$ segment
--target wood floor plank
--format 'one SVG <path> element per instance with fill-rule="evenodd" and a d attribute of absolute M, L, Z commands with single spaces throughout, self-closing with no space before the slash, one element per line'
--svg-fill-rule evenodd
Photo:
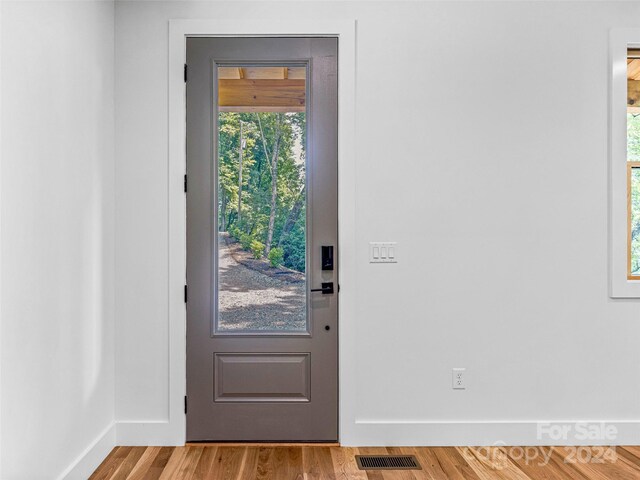
<path fill-rule="evenodd" d="M 467 460 L 467 455 L 474 455 L 465 451 L 462 451 L 453 447 L 439 447 L 427 450 L 432 451 L 436 461 L 446 476 L 445 479 L 458 480 L 480 480 L 480 478 L 469 464 Z"/>
<path fill-rule="evenodd" d="M 448 480 L 449 478 L 442 468 L 442 467 L 432 448 L 426 448 L 414 447 L 413 450 L 416 457 L 420 463 L 420 465 L 427 478 L 431 480 Z"/>
<path fill-rule="evenodd" d="M 154 459 L 148 472 L 143 478 L 143 480 L 158 480 L 162 474 L 170 458 L 173 453 L 175 447 L 162 447 Z"/>
<path fill-rule="evenodd" d="M 297 478 L 303 473 L 302 456 L 302 449 L 299 447 L 287 447 L 287 469 L 286 478 L 293 480 Z"/>
<path fill-rule="evenodd" d="M 570 471 L 575 472 L 568 478 L 575 479 L 574 475 L 578 475 L 580 479 L 595 480 L 603 480 L 602 475 L 598 472 L 594 472 L 583 463 L 574 461 L 573 457 L 568 455 L 568 451 L 563 448 L 565 447 L 553 447 L 554 452 L 557 456 L 557 461 L 555 462 L 559 465 L 562 464 L 565 472 Z"/>
<path fill-rule="evenodd" d="M 206 480 L 235 480 L 240 469 L 245 452 L 246 447 L 218 447 L 216 458 L 215 458 L 213 467 L 209 472 Z"/>
<path fill-rule="evenodd" d="M 125 480 L 138 462 L 141 457 L 146 449 L 146 447 L 132 447 L 129 453 L 109 480 Z"/>
<path fill-rule="evenodd" d="M 422 447 L 412 447 L 408 449 L 405 446 L 402 450 L 406 453 L 415 455 L 422 469 L 419 476 L 416 472 L 415 474 L 418 479 L 439 480 L 449 480 L 449 478 L 440 465 L 437 458 L 430 447 L 430 449 Z"/>
<path fill-rule="evenodd" d="M 616 454 L 626 459 L 628 462 L 633 464 L 636 468 L 640 468 L 640 447 L 616 447 Z"/>
<path fill-rule="evenodd" d="M 159 478 L 159 480 L 176 480 L 178 471 L 187 453 L 189 447 L 175 447 L 170 457 Z"/>
<path fill-rule="evenodd" d="M 115 447 L 90 478 L 95 480 L 360 480 L 640 480 L 640 447 L 633 446 L 617 447 L 564 447 L 530 447 L 529 453 L 522 447 L 372 447 L 352 448 L 321 446 L 270 445 L 266 444 L 248 446 L 216 444 L 190 444 L 184 447 Z M 367 455 L 389 454 L 416 455 L 423 470 L 359 470 L 355 460 L 356 454 Z"/>
<path fill-rule="evenodd" d="M 192 476 L 192 480 L 204 480 L 209 478 L 209 473 L 215 464 L 215 460 L 217 455 L 217 446 L 205 446 L 203 451 L 199 459 L 195 469 Z"/>
<path fill-rule="evenodd" d="M 638 472 L 633 465 L 624 460 L 624 456 L 620 459 L 613 449 L 614 455 L 611 459 L 603 453 L 604 447 L 555 447 L 565 458 L 570 458 L 572 462 L 571 466 L 582 473 L 589 479 L 598 480 L 608 480 L 612 479 L 627 480 L 635 480 L 639 479 Z"/>
<path fill-rule="evenodd" d="M 337 480 L 345 480 L 349 479 L 358 480 L 367 480 L 367 476 L 366 472 L 359 470 L 355 460 L 355 456 L 357 454 L 357 449 L 345 447 L 332 447 L 330 450 L 333 467 L 333 472 Z"/>
<path fill-rule="evenodd" d="M 120 447 L 116 447 L 112 452 L 113 455 L 109 455 L 98 469 L 90 478 L 90 480 L 110 480 L 113 475 L 130 452 L 132 447 L 126 447 L 122 446 Z"/>
<path fill-rule="evenodd" d="M 423 469 L 428 474 L 428 478 L 435 480 L 447 480 L 450 478 L 444 470 L 433 448 L 415 448 L 415 454 Z"/>
<path fill-rule="evenodd" d="M 555 469 L 562 474 L 563 478 L 570 480 L 589 480 L 582 473 L 577 470 L 570 464 L 565 461 L 566 460 L 563 454 L 557 451 L 557 447 L 550 447 L 550 465 Z"/>
<path fill-rule="evenodd" d="M 246 448 L 244 456 L 242 463 L 241 469 L 238 476 L 238 480 L 253 480 L 256 478 L 259 455 L 260 448 L 256 446 L 251 446 Z"/>
<path fill-rule="evenodd" d="M 126 478 L 126 480 L 143 480 L 145 476 L 151 467 L 156 457 L 162 448 L 158 447 L 147 447 L 137 463 Z"/>
<path fill-rule="evenodd" d="M 275 447 L 274 453 L 271 457 L 273 479 L 274 478 L 285 480 L 295 480 L 302 471 L 302 466 L 301 449 L 294 447 Z"/>
<path fill-rule="evenodd" d="M 625 446 L 623 447 L 616 447 L 617 451 L 618 450 L 622 449 L 634 455 L 635 457 L 640 458 L 640 446 Z"/>
<path fill-rule="evenodd" d="M 616 462 L 625 467 L 626 471 L 636 475 L 640 469 L 640 463 L 637 456 L 636 458 L 634 455 L 629 455 L 628 452 L 618 447 L 611 447 L 615 452 Z M 639 479 L 640 475 L 637 475 Z"/>
<path fill-rule="evenodd" d="M 563 480 L 566 478 L 561 471 L 554 469 L 545 467 L 551 460 L 551 451 L 550 447 L 516 447 L 514 448 L 509 448 L 509 457 L 514 464 L 532 480 Z"/>
<path fill-rule="evenodd" d="M 271 460 L 271 456 L 273 455 L 274 449 L 267 446 L 259 447 L 258 459 L 256 473 L 256 480 L 265 480 L 271 478 L 272 471 Z"/>
<path fill-rule="evenodd" d="M 334 473 L 334 468 L 330 447 L 302 447 L 302 467 L 305 480 L 323 480 L 328 472 Z"/>
<path fill-rule="evenodd" d="M 481 480 L 492 480 L 496 479 L 503 480 L 532 480 L 513 463 L 504 448 L 498 447 L 483 447 L 481 448 L 469 448 L 465 459 Z"/>
<path fill-rule="evenodd" d="M 187 448 L 187 452 L 175 476 L 175 478 L 182 480 L 191 480 L 199 462 L 199 460 L 203 452 L 205 447 L 201 446 L 190 446 L 185 448 Z"/>

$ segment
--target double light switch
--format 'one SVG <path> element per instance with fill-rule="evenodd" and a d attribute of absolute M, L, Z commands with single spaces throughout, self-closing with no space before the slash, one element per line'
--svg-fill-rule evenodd
<path fill-rule="evenodd" d="M 397 263 L 397 242 L 369 242 L 369 255 L 370 263 Z"/>

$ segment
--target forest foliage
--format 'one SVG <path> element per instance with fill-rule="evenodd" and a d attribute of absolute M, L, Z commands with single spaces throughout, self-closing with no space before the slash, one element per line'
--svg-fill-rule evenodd
<path fill-rule="evenodd" d="M 306 224 L 306 183 L 305 178 L 306 134 L 305 113 L 250 113 L 220 112 L 219 117 L 218 187 L 218 230 L 227 233 L 239 241 L 244 249 L 251 252 L 256 259 L 264 257 L 274 266 L 282 265 L 301 272 L 305 272 Z"/>

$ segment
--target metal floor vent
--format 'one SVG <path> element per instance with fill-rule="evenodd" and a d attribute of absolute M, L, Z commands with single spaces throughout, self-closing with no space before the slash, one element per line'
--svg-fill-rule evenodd
<path fill-rule="evenodd" d="M 414 455 L 356 455 L 355 457 L 359 470 L 406 470 L 413 469 L 420 470 L 421 467 Z"/>

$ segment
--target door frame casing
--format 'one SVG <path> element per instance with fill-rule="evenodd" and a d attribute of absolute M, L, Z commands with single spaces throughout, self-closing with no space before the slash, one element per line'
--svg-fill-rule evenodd
<path fill-rule="evenodd" d="M 184 411 L 184 399 L 186 392 L 186 310 L 184 300 L 184 287 L 186 279 L 186 199 L 183 180 L 186 169 L 186 86 L 183 75 L 183 66 L 186 60 L 186 37 L 209 37 L 227 36 L 236 37 L 301 37 L 330 36 L 338 38 L 338 217 L 341 292 L 338 315 L 340 319 L 338 336 L 339 376 L 339 439 L 343 439 L 355 421 L 355 391 L 347 386 L 355 384 L 355 292 L 353 288 L 356 262 L 355 233 L 355 123 L 356 21 L 326 20 L 301 17 L 295 18 L 253 21 L 240 19 L 226 20 L 169 20 L 168 96 L 168 254 L 169 272 L 168 279 L 169 383 L 167 420 L 151 422 L 119 422 L 117 430 L 118 444 L 135 445 L 184 445 L 186 437 L 186 419 Z"/>

